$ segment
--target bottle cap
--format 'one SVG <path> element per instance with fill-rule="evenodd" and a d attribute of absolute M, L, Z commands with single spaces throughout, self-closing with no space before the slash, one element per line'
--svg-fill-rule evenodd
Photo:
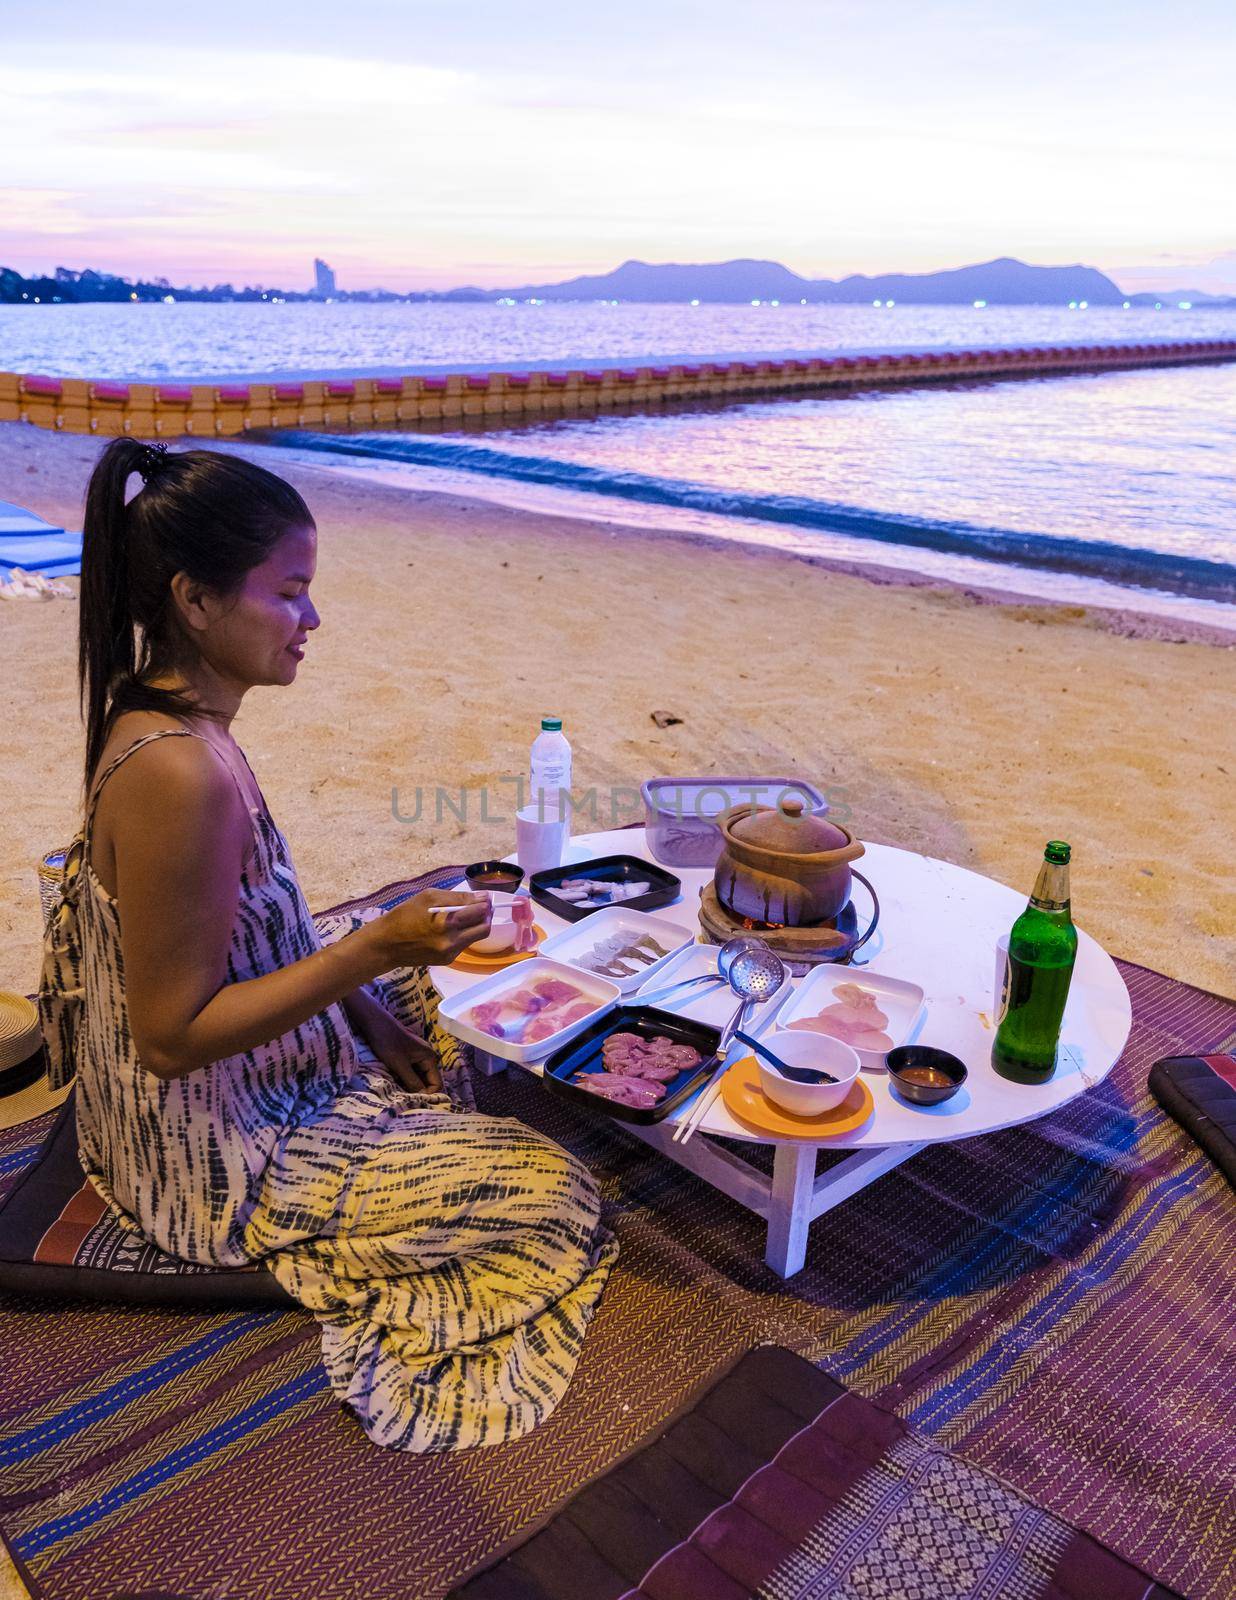
<path fill-rule="evenodd" d="M 555 716 L 543 716 L 541 720 L 541 727 L 543 731 L 561 731 L 562 725 L 562 718 Z"/>
<path fill-rule="evenodd" d="M 1068 843 L 1061 841 L 1050 841 L 1047 845 L 1045 851 L 1045 859 L 1054 864 L 1069 864 L 1071 857 L 1071 847 Z"/>

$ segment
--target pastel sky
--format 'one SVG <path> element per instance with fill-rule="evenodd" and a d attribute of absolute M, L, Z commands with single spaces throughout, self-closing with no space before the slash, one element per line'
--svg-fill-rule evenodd
<path fill-rule="evenodd" d="M 505 0 L 305 0 L 298 5 L 216 0 L 206 7 L 157 8 L 129 0 L 43 0 L 27 7 L 5 0 L 0 65 L 0 263 L 26 271 L 88 266 L 191 283 L 227 281 L 307 287 L 313 255 L 324 255 L 346 287 L 512 286 L 606 269 L 631 256 L 658 261 L 770 256 L 810 275 L 939 268 L 1008 253 L 1043 264 L 1083 261 L 1110 271 L 1124 288 L 1236 289 L 1236 153 L 1231 106 L 1236 46 L 1231 4 L 1045 0 L 993 5 L 990 0 L 645 0 L 515 3 Z"/>

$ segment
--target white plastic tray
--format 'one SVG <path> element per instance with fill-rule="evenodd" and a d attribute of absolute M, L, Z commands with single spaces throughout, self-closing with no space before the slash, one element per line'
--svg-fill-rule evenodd
<path fill-rule="evenodd" d="M 666 918 L 617 905 L 601 909 L 545 940 L 539 950 L 543 956 L 570 965 L 591 976 L 603 978 L 578 962 L 601 941 L 618 934 L 638 938 L 640 934 L 648 934 L 667 950 L 667 955 L 659 958 L 626 977 L 604 977 L 605 981 L 614 983 L 623 995 L 629 995 L 662 971 L 678 952 L 694 942 L 694 932 Z"/>
<path fill-rule="evenodd" d="M 619 999 L 619 989 L 614 982 L 559 962 L 537 956 L 508 967 L 440 1002 L 438 1017 L 447 1032 L 485 1052 L 520 1065 L 527 1065 L 542 1060 L 574 1036 Z M 576 1022 L 543 1039 L 527 1044 L 499 1039 L 464 1020 L 464 1016 L 478 1003 L 545 977 L 555 977 L 570 983 L 583 992 L 584 998 L 596 1000 L 595 1008 Z"/>
<path fill-rule="evenodd" d="M 837 985 L 852 984 L 873 994 L 877 1004 L 888 1018 L 886 1031 L 892 1041 L 892 1048 L 911 1042 L 925 1014 L 924 989 L 910 981 L 886 976 L 868 969 L 819 964 L 802 981 L 775 1021 L 778 1028 L 785 1028 L 796 1019 L 817 1014 L 834 1001 Z M 886 1071 L 886 1052 L 855 1048 L 863 1069 Z"/>
<path fill-rule="evenodd" d="M 697 985 L 669 996 L 666 1000 L 653 1002 L 656 1008 L 721 1027 L 731 1018 L 739 1002 L 728 983 L 719 982 L 711 985 Z M 695 944 L 687 947 L 669 960 L 658 974 L 626 998 L 629 1004 L 643 1004 L 642 989 L 657 993 L 674 981 L 716 972 L 717 946 Z M 793 978 L 789 973 L 776 994 L 749 1013 L 744 1031 L 751 1033 L 765 1030 L 793 990 Z M 746 1047 L 737 1044 L 730 1051 L 744 1051 Z"/>

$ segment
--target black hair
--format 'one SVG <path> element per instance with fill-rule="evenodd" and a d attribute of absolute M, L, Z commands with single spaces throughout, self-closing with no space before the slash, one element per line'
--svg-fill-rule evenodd
<path fill-rule="evenodd" d="M 128 710 L 156 710 L 182 717 L 203 714 L 203 709 L 185 696 L 150 681 L 182 662 L 186 643 L 171 601 L 171 580 L 180 572 L 224 596 L 237 592 L 249 571 L 263 562 L 282 536 L 297 527 L 313 526 L 313 518 L 300 494 L 280 477 L 240 457 L 202 450 L 168 453 L 165 448 L 119 437 L 105 447 L 89 481 L 83 529 L 78 662 L 79 689 L 86 728 L 86 781 L 88 786 L 117 716 Z M 126 486 L 134 473 L 143 477 L 143 487 L 126 503 Z"/>

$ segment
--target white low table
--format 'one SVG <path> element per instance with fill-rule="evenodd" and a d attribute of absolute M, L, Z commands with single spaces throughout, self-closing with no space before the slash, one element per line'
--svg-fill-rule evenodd
<path fill-rule="evenodd" d="M 1060 1061 L 1053 1079 L 1039 1087 L 1014 1084 L 998 1076 L 990 1066 L 996 940 L 1008 932 L 1027 895 L 955 865 L 891 847 L 869 844 L 859 867 L 875 886 L 882 902 L 879 931 L 860 953 L 866 969 L 912 980 L 926 991 L 927 1013 L 915 1039 L 947 1049 L 966 1063 L 969 1081 L 953 1099 L 933 1108 L 916 1108 L 897 1100 L 884 1073 L 863 1073 L 875 1101 L 874 1115 L 862 1129 L 817 1144 L 759 1134 L 734 1120 L 719 1097 L 693 1138 L 684 1145 L 671 1142 L 671 1126 L 689 1113 L 693 1100 L 657 1126 L 618 1125 L 766 1219 L 766 1262 L 784 1278 L 803 1267 L 809 1223 L 931 1143 L 980 1135 L 1038 1118 L 1062 1106 L 1108 1075 L 1124 1047 L 1132 1023 L 1128 992 L 1112 960 L 1092 938 L 1079 930 L 1078 957 L 1063 1026 Z M 626 829 L 578 836 L 570 842 L 566 864 L 616 852 L 651 858 L 642 830 Z M 682 897 L 656 913 L 698 936 L 698 896 L 711 871 L 681 868 Z M 706 1137 L 775 1145 L 772 1177 Z M 449 967 L 432 967 L 429 974 L 444 997 L 479 980 Z M 820 1150 L 851 1152 L 817 1176 L 817 1155 Z M 569 925 L 538 906 L 537 921 L 549 934 Z M 859 887 L 860 917 L 867 902 Z M 509 1065 L 489 1057 L 491 1069 Z M 1036 863 L 1027 861 L 1028 881 Z"/>

